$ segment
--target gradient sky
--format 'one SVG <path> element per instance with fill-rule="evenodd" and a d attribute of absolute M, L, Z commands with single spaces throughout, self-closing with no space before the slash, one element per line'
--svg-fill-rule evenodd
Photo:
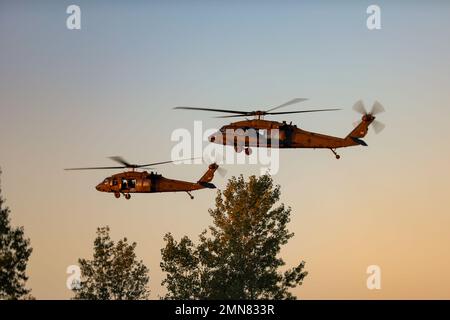
<path fill-rule="evenodd" d="M 292 291 L 301 299 L 450 298 L 450 214 L 449 210 L 450 116 L 450 4 L 446 1 L 342 1 L 303 2 L 299 1 L 37 1 L 1 1 L 0 5 L 0 160 L 3 195 L 12 211 L 12 224 L 24 226 L 34 250 L 29 263 L 29 286 L 36 297 L 65 299 L 73 296 L 65 286 L 67 265 L 76 264 L 79 257 L 90 258 L 96 227 L 110 225 L 115 241 L 125 236 L 138 243 L 137 253 L 150 269 L 151 299 L 165 292 L 160 285 L 163 275 L 159 267 L 163 235 L 170 230 L 177 239 L 186 234 L 194 239 L 212 221 L 206 210 L 214 205 L 215 192 L 210 190 L 197 191 L 192 202 L 186 194 L 135 195 L 128 201 L 94 191 L 94 186 L 111 172 L 64 172 L 64 167 L 113 164 L 106 156 L 121 155 L 133 162 L 163 161 L 170 158 L 172 130 L 179 128 L 193 129 L 193 120 L 202 120 L 205 128 L 216 128 L 228 122 L 206 113 L 172 111 L 176 105 L 242 107 L 277 105 L 295 97 L 310 98 L 301 107 L 344 107 L 341 112 L 273 118 L 291 120 L 305 129 L 341 136 L 346 136 L 359 116 L 350 109 L 355 101 L 362 98 L 368 106 L 377 98 L 388 110 L 378 118 L 386 124 L 386 129 L 378 136 L 371 131 L 365 139 L 370 147 L 340 149 L 341 159 L 337 161 L 328 150 L 281 150 L 281 169 L 273 178 L 281 187 L 283 203 L 292 207 L 292 219 L 288 228 L 296 234 L 281 252 L 289 267 L 303 259 L 309 274 L 303 285 Z M 203 173 L 205 165 L 166 165 L 158 168 L 165 176 L 196 181 Z M 71 4 L 81 5 L 83 29 L 70 32 L 66 27 L 66 7 Z M 381 6 L 382 30 L 370 31 L 366 28 L 366 8 L 373 2 Z M 380 265 L 382 274 L 381 290 L 366 289 L 366 267 L 373 264 Z M 259 174 L 258 165 L 227 166 L 229 176 Z M 226 180 L 217 175 L 214 182 L 221 189 Z"/>

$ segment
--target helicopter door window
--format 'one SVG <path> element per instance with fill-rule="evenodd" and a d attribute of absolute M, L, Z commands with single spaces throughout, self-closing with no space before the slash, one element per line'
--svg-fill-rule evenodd
<path fill-rule="evenodd" d="M 257 136 L 263 139 L 266 137 L 267 131 L 268 130 L 262 129 L 258 129 L 257 132 Z"/>
<path fill-rule="evenodd" d="M 112 182 L 112 186 L 117 186 L 118 184 L 118 183 L 117 179 L 113 179 Z"/>
<path fill-rule="evenodd" d="M 122 179 L 122 185 L 121 189 L 131 189 L 135 188 L 136 184 L 136 180 L 134 179 Z"/>

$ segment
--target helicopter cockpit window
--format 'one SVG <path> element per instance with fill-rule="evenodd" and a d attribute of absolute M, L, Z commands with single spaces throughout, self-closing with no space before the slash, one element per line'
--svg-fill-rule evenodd
<path fill-rule="evenodd" d="M 105 178 L 107 179 L 104 179 L 103 184 L 108 184 L 109 183 L 109 179 Z"/>

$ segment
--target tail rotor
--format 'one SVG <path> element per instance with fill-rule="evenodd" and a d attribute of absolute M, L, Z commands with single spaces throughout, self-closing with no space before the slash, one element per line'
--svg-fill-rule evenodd
<path fill-rule="evenodd" d="M 362 100 L 358 100 L 353 106 L 353 110 L 363 115 L 362 119 L 356 123 L 356 127 L 357 126 L 363 121 L 370 121 L 373 128 L 376 134 L 380 133 L 385 127 L 385 124 L 377 120 L 376 119 L 375 115 L 385 112 L 385 110 L 383 106 L 377 101 L 376 100 L 372 106 L 370 113 L 366 111 L 368 110 L 366 109 Z"/>
<path fill-rule="evenodd" d="M 370 114 L 373 115 L 377 115 L 377 114 L 385 112 L 385 110 L 383 106 L 377 101 L 375 101 L 372 107 Z"/>
<path fill-rule="evenodd" d="M 215 154 L 213 155 L 204 156 L 203 161 L 209 165 L 214 164 L 222 164 L 223 162 L 223 158 L 224 158 L 223 154 L 220 150 L 216 149 L 215 150 Z M 227 173 L 227 170 L 221 166 L 219 166 L 216 170 L 216 171 L 221 177 L 225 177 Z"/>

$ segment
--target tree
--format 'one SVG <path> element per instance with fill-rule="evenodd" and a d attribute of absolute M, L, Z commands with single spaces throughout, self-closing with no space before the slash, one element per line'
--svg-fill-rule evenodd
<path fill-rule="evenodd" d="M 272 178 L 268 175 L 257 177 L 251 176 L 246 183 L 242 175 L 230 179 L 225 190 L 217 193 L 215 208 L 208 210 L 213 219 L 213 225 L 199 235 L 199 245 L 195 245 L 186 235 L 178 243 L 169 232 L 164 238 L 166 245 L 161 251 L 162 256 L 161 269 L 167 273 L 162 283 L 168 289 L 165 299 L 295 299 L 289 289 L 301 284 L 307 273 L 303 271 L 305 263 L 301 261 L 297 266 L 284 272 L 278 270 L 286 263 L 278 256 L 282 246 L 294 235 L 287 230 L 291 210 L 282 204 L 275 207 L 280 197 L 280 186 L 274 186 Z"/>
<path fill-rule="evenodd" d="M 147 267 L 143 264 L 142 260 L 138 261 L 135 253 L 136 243 L 129 244 L 126 237 L 115 244 L 110 238 L 109 233 L 109 227 L 97 228 L 97 236 L 94 242 L 94 249 L 93 260 L 79 259 L 79 263 L 81 271 L 81 279 L 79 285 L 73 288 L 75 295 L 74 299 L 105 300 L 132 300 L 145 299 L 149 296 L 149 291 L 147 287 L 149 279 Z"/>
<path fill-rule="evenodd" d="M 30 240 L 24 236 L 24 231 L 23 227 L 12 228 L 10 224 L 9 208 L 4 206 L 4 200 L 1 194 L 1 186 L 0 189 L 0 299 L 28 299 L 32 298 L 29 294 L 31 290 L 27 289 L 25 286 L 28 279 L 26 275 L 26 269 L 29 258 L 32 252 L 30 245 Z"/>

